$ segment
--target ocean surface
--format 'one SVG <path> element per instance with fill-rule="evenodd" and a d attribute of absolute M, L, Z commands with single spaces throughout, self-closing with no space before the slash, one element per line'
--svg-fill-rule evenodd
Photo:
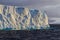
<path fill-rule="evenodd" d="M 33 30 L 29 31 L 25 30 L 21 30 L 15 31 L 17 30 L 11 31 L 6 31 L 0 30 L 0 40 L 60 40 L 60 26 L 59 28 L 60 25 L 55 25 L 57 24 L 53 25 L 51 23 L 50 27 L 51 25 L 50 29 L 45 29 L 47 30 L 42 29 L 38 30 Z"/>

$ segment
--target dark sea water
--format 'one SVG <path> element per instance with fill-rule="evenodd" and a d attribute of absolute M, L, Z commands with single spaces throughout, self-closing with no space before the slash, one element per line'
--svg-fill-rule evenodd
<path fill-rule="evenodd" d="M 29 31 L 25 30 L 21 30 L 15 31 L 16 30 L 11 31 L 7 31 L 1 30 L 0 33 L 0 40 L 60 40 L 60 29 L 59 25 L 49 25 L 51 26 L 50 29 L 47 29 L 43 30 L 45 29 L 37 30 L 33 30 Z"/>

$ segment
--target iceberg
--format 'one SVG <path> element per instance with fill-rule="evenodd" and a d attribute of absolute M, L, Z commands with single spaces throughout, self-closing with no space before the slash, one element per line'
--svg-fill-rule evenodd
<path fill-rule="evenodd" d="M 48 18 L 47 14 L 43 12 L 40 10 L 35 9 L 31 10 L 33 9 L 23 8 L 25 7 L 12 6 L 0 5 L 0 29 L 3 30 L 28 30 L 37 29 L 41 29 L 41 28 L 45 29 L 49 27 L 50 27 L 48 23 Z"/>

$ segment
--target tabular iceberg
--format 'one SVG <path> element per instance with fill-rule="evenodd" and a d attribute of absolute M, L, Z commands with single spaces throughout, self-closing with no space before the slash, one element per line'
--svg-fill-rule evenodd
<path fill-rule="evenodd" d="M 46 29 L 48 27 L 49 27 L 48 21 L 48 17 L 47 17 L 46 13 L 39 11 L 41 10 L 34 9 L 30 9 L 22 7 L 14 6 L 10 6 L 0 5 L 0 29 L 3 30 L 26 30 L 39 29 L 43 29 L 41 28 Z"/>

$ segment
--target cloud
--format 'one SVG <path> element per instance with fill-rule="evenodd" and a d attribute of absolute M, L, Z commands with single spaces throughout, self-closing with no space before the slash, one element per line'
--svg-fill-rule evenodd
<path fill-rule="evenodd" d="M 51 9 L 54 8 L 52 9 L 60 7 L 60 4 L 56 4 L 58 5 L 48 5 L 41 8 L 46 9 Z"/>
<path fill-rule="evenodd" d="M 31 8 L 42 9 L 47 11 L 47 15 L 50 17 L 60 17 L 60 0 L 0 0 L 0 4 L 9 5 L 14 5 L 26 7 Z"/>
<path fill-rule="evenodd" d="M 41 9 L 46 11 L 48 16 L 51 17 L 60 17 L 60 4 L 56 4 L 58 5 L 49 5 L 42 7 L 43 8 Z"/>
<path fill-rule="evenodd" d="M 59 0 L 0 0 L 1 5 L 2 4 L 14 5 L 18 5 L 22 6 L 21 5 L 26 6 L 33 5 L 31 6 L 35 5 L 38 6 L 39 5 L 43 6 L 44 5 L 48 5 L 59 4 L 60 2 Z"/>

